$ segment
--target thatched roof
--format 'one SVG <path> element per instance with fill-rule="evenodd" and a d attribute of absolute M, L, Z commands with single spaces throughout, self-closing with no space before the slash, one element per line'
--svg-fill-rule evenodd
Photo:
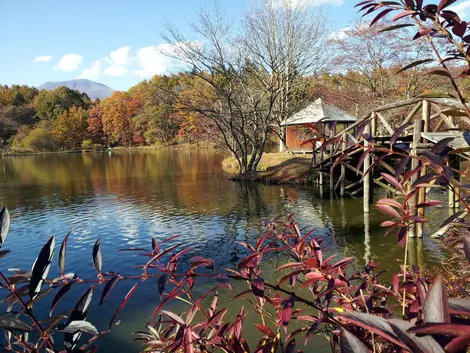
<path fill-rule="evenodd" d="M 321 120 L 326 123 L 333 121 L 350 123 L 354 122 L 358 119 L 339 108 L 326 103 L 320 98 L 319 98 L 302 110 L 288 118 L 286 122 L 281 125 L 291 125 L 300 124 L 313 123 L 317 122 Z"/>

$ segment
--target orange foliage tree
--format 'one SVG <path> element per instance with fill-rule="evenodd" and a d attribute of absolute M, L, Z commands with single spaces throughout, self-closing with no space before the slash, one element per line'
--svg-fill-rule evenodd
<path fill-rule="evenodd" d="M 140 107 L 140 101 L 131 97 L 127 92 L 115 92 L 112 96 L 102 101 L 100 106 L 102 110 L 102 120 L 103 130 L 106 134 L 111 144 L 117 144 L 125 146 L 129 146 L 133 144 L 134 140 L 134 126 L 133 119 Z"/>
<path fill-rule="evenodd" d="M 87 130 L 92 141 L 97 144 L 107 144 L 107 137 L 103 130 L 102 115 L 103 111 L 100 105 L 95 105 L 89 109 L 88 113 L 88 117 L 87 124 L 88 125 Z"/>

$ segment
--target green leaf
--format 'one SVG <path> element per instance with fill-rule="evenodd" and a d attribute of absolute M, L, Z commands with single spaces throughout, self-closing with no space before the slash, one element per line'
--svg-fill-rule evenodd
<path fill-rule="evenodd" d="M 411 68 L 424 64 L 429 63 L 434 61 L 434 59 L 425 59 L 421 60 L 415 61 L 403 67 L 396 72 L 397 75 L 399 73 L 405 71 Z"/>

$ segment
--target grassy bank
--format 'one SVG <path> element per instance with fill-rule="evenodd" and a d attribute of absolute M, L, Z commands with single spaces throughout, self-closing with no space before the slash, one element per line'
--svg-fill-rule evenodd
<path fill-rule="evenodd" d="M 255 181 L 260 181 L 268 183 L 307 183 L 312 173 L 311 166 L 311 155 L 294 155 L 287 153 L 265 153 L 262 157 L 257 172 L 240 174 L 237 162 L 234 157 L 229 157 L 223 160 L 222 167 L 225 171 L 233 175 L 232 179 L 236 180 Z"/>

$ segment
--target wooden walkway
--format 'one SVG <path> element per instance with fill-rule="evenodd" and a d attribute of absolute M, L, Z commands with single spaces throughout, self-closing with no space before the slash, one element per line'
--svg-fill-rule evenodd
<path fill-rule="evenodd" d="M 462 104 L 456 100 L 444 98 L 416 98 L 382 106 L 369 113 L 342 131 L 330 131 L 330 137 L 325 144 L 313 151 L 312 166 L 318 173 L 317 182 L 322 185 L 328 182 L 331 191 L 338 190 L 341 196 L 349 195 L 353 196 L 362 192 L 364 200 L 364 212 L 368 214 L 374 186 L 384 188 L 397 195 L 396 188 L 389 184 L 380 173 L 385 172 L 395 176 L 396 165 L 403 158 L 394 154 L 390 154 L 390 150 L 417 157 L 430 150 L 440 141 L 455 151 L 448 155 L 449 161 L 457 171 L 461 160 L 470 160 L 470 133 L 461 128 L 470 128 L 470 120 L 464 113 Z M 420 172 L 413 175 L 410 180 L 411 185 L 419 177 L 426 174 L 427 167 L 421 164 L 421 158 L 411 158 L 406 170 L 421 168 Z M 455 193 L 449 190 L 449 206 L 457 211 L 459 206 Z M 417 197 L 414 204 L 425 201 L 426 194 L 423 190 Z M 458 180 L 457 174 L 450 177 Z M 373 153 L 369 152 L 373 146 Z"/>

